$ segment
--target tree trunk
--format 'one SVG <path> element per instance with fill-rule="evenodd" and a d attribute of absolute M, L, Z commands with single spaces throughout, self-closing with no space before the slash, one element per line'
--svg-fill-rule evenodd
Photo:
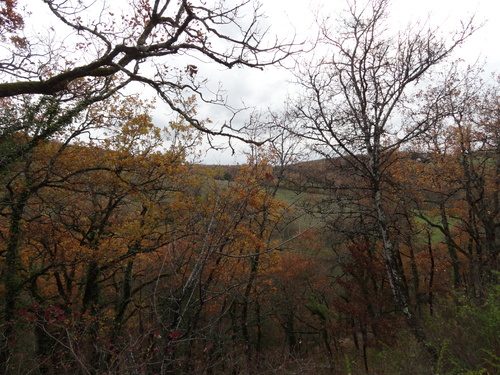
<path fill-rule="evenodd" d="M 419 343 L 422 345 L 433 361 L 437 361 L 439 356 L 438 352 L 428 341 L 424 331 L 414 313 L 410 307 L 408 289 L 405 280 L 403 271 L 399 264 L 398 258 L 390 237 L 389 226 L 383 206 L 381 194 L 381 190 L 375 189 L 374 196 L 380 234 L 383 242 L 385 263 L 392 292 L 396 303 L 403 313 L 407 324 L 410 330 Z"/>
<path fill-rule="evenodd" d="M 3 334 L 4 339 L 2 340 L 0 352 L 0 373 L 6 374 L 11 373 L 9 366 L 11 355 L 12 344 L 16 341 L 14 324 L 15 312 L 17 305 L 17 300 L 21 291 L 21 281 L 19 272 L 20 266 L 19 251 L 22 235 L 22 218 L 27 200 L 30 194 L 28 190 L 21 194 L 17 203 L 12 206 L 12 210 L 5 259 L 5 269 L 4 273 L 5 293 L 4 318 L 5 328 Z"/>
<path fill-rule="evenodd" d="M 451 233 L 447 215 L 443 204 L 440 204 L 440 210 L 441 220 L 445 236 L 445 239 L 452 266 L 452 283 L 455 289 L 458 289 L 462 283 L 460 275 L 460 264 L 456 249 L 451 237 Z"/>

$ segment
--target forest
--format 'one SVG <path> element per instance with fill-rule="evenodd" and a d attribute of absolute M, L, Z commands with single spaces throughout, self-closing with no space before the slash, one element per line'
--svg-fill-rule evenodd
<path fill-rule="evenodd" d="M 399 31 L 389 27 L 390 0 L 351 0 L 335 19 L 318 17 L 313 59 L 307 41 L 274 37 L 258 25 L 264 15 L 259 4 L 249 1 L 128 0 L 114 4 L 101 0 L 36 0 L 58 24 L 43 34 L 30 34 L 28 9 L 18 0 L 0 0 L 0 374 L 216 374 L 447 375 L 494 375 L 500 371 L 500 75 L 487 75 L 479 64 L 466 64 L 452 56 L 478 29 L 473 18 L 464 20 L 450 35 L 419 21 Z M 284 107 L 253 110 L 242 124 L 235 120 L 243 110 L 229 105 L 224 91 L 212 90 L 200 67 L 209 63 L 227 69 L 259 69 L 281 65 L 293 59 L 296 91 L 284 100 Z M 219 149 L 221 141 L 228 150 L 246 155 L 244 164 L 208 165 L 201 159 L 205 148 Z M 221 122 L 204 115 L 206 106 L 223 108 L 233 114 Z M 169 116 L 156 116 L 159 107 L 169 108 Z"/>

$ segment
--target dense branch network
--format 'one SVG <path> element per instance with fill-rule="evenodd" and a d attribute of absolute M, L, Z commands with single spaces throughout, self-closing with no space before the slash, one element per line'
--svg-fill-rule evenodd
<path fill-rule="evenodd" d="M 203 94 L 204 79 L 197 76 L 199 63 L 214 63 L 229 69 L 238 66 L 257 68 L 279 63 L 290 55 L 294 46 L 293 41 L 282 43 L 276 39 L 268 41 L 267 30 L 260 30 L 261 7 L 246 0 L 229 6 L 222 2 L 203 2 L 159 0 L 152 1 L 132 0 L 116 8 L 105 2 L 80 2 L 76 5 L 65 0 L 42 0 L 50 14 L 58 20 L 57 33 L 65 33 L 69 35 L 59 47 L 50 39 L 36 43 L 33 38 L 12 38 L 4 43 L 3 49 L 10 52 L 0 62 L 0 72 L 3 81 L 0 85 L 0 99 L 22 95 L 49 95 L 72 96 L 82 79 L 92 84 L 104 83 L 99 96 L 135 81 L 153 88 L 171 109 L 181 114 L 197 129 L 207 134 L 237 136 L 230 126 L 231 134 L 203 127 L 177 103 L 188 96 L 195 94 L 203 101 L 225 105 L 222 96 L 216 93 L 215 99 L 208 99 Z"/>

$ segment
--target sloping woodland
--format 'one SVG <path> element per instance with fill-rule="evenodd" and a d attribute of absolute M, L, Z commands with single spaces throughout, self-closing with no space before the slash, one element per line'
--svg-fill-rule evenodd
<path fill-rule="evenodd" d="M 386 23 L 389 1 L 352 2 L 337 30 L 321 22 L 319 43 L 329 51 L 320 59 L 301 64 L 295 76 L 301 88 L 285 109 L 253 116 L 243 130 L 230 122 L 218 126 L 199 114 L 201 103 L 209 102 L 198 69 L 186 56 L 226 66 L 264 67 L 298 54 L 301 46 L 291 41 L 269 43 L 258 27 L 259 9 L 244 1 L 232 6 L 219 2 L 128 1 L 129 14 L 120 17 L 104 6 L 96 19 L 86 12 L 101 2 L 41 0 L 77 41 L 66 49 L 51 40 L 29 39 L 24 32 L 24 10 L 13 0 L 0 2 L 1 83 L 0 91 L 0 374 L 495 374 L 500 372 L 500 79 L 485 78 L 480 69 L 449 61 L 452 52 L 474 32 L 473 22 L 465 22 L 450 40 L 441 40 L 431 29 L 414 27 L 390 36 Z M 199 165 L 196 153 L 215 136 L 223 136 L 231 145 L 248 144 L 247 163 L 236 166 Z M 161 125 L 154 120 L 155 102 L 126 90 L 137 82 L 149 87 L 173 113 Z"/>

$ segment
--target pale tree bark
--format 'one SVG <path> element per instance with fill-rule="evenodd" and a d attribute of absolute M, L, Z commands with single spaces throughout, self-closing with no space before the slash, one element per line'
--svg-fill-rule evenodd
<path fill-rule="evenodd" d="M 423 330 L 411 307 L 409 294 L 398 248 L 395 244 L 392 228 L 396 224 L 389 215 L 391 208 L 389 197 L 391 176 L 388 170 L 394 160 L 397 150 L 437 124 L 442 115 L 431 111 L 411 100 L 409 93 L 416 85 L 429 74 L 432 68 L 447 59 L 454 49 L 465 41 L 473 31 L 472 20 L 463 24 L 450 40 L 441 39 L 438 32 L 417 23 L 398 33 L 391 34 L 388 27 L 388 0 L 372 0 L 363 5 L 359 2 L 351 2 L 349 8 L 336 29 L 326 21 L 320 22 L 323 46 L 327 51 L 321 59 L 303 65 L 297 74 L 298 80 L 304 90 L 296 104 L 295 115 L 301 126 L 289 130 L 302 137 L 318 155 L 330 160 L 343 159 L 362 183 L 365 199 L 371 211 L 366 213 L 373 218 L 382 245 L 386 269 L 396 304 L 402 312 L 414 336 L 424 347 L 433 359 L 437 359 L 438 353 L 427 341 Z"/>

